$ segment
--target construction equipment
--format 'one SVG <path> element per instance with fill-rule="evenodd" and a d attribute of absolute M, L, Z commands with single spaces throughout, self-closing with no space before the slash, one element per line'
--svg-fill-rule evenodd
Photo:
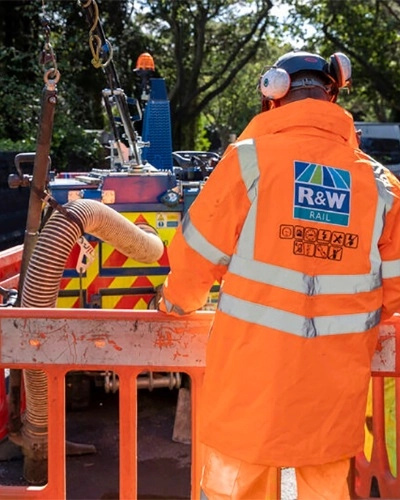
<path fill-rule="evenodd" d="M 134 72 L 140 80 L 140 96 L 136 98 L 128 97 L 122 88 L 112 55 L 113 49 L 103 30 L 96 1 L 90 0 L 81 5 L 89 26 L 89 43 L 94 67 L 103 71 L 108 86 L 101 92 L 113 135 L 109 142 L 109 169 L 96 168 L 89 172 L 72 172 L 62 173 L 50 178 L 47 185 L 48 201 L 53 200 L 48 210 L 51 212 L 69 202 L 88 199 L 99 201 L 120 213 L 130 221 L 158 235 L 164 243 L 164 253 L 157 262 L 145 265 L 125 256 L 110 244 L 90 235 L 85 236 L 91 248 L 85 250 L 77 241 L 68 257 L 60 284 L 57 307 L 66 308 L 151 309 L 156 307 L 156 295 L 169 270 L 167 249 L 181 220 L 219 160 L 219 155 L 213 152 L 191 151 L 173 151 L 170 109 L 165 79 L 154 77 L 155 69 L 154 60 L 148 52 L 139 56 Z M 179 373 L 155 374 L 150 372 L 139 377 L 138 387 L 152 389 L 158 387 L 180 388 L 183 379 Z M 118 377 L 111 370 L 104 373 L 92 373 L 91 377 L 96 385 L 103 385 L 107 392 L 118 391 Z M 214 309 L 218 294 L 218 284 L 210 292 L 207 309 Z M 90 251 L 90 261 L 82 271 L 82 259 L 87 260 L 86 251 Z M 26 182 L 26 177 L 17 182 L 14 175 L 13 188 Z M 81 389 L 79 393 L 79 406 L 85 405 Z M 141 123 L 141 136 L 136 131 L 137 123 Z M 75 373 L 74 384 L 78 381 Z M 72 407 L 78 403 L 71 401 Z"/>
<path fill-rule="evenodd" d="M 56 67 L 45 70 L 45 96 L 37 152 L 32 154 L 36 167 L 31 178 L 18 174 L 9 181 L 13 187 L 30 185 L 32 198 L 24 247 L 17 304 L 25 307 L 94 308 L 119 309 L 156 309 L 157 294 L 169 270 L 167 249 L 183 217 L 217 163 L 220 156 L 211 152 L 172 152 L 170 108 L 164 78 L 154 78 L 154 61 L 149 53 L 138 58 L 137 74 L 141 81 L 141 93 L 139 99 L 127 97 L 121 86 L 112 56 L 113 50 L 103 31 L 96 1 L 89 0 L 82 6 L 90 27 L 89 42 L 93 65 L 104 72 L 107 83 L 102 95 L 113 135 L 109 143 L 109 168 L 80 173 L 49 175 L 50 160 L 48 156 L 59 75 L 47 33 L 46 50 L 50 53 L 48 59 Z M 24 454 L 24 477 L 30 484 L 42 484 L 47 478 L 47 375 L 40 370 L 23 370 L 26 404 L 24 424 L 18 419 L 21 381 L 18 371 L 12 371 L 15 401 L 10 413 L 13 418 L 12 438 L 14 443 L 21 446 Z M 91 372 L 70 372 L 66 379 L 66 396 L 70 407 L 81 408 L 88 404 L 91 382 L 103 386 L 106 392 L 116 392 L 119 386 L 118 376 L 111 365 L 108 370 Z M 182 374 L 147 371 L 138 375 L 137 387 L 151 390 L 158 387 L 185 388 L 186 400 L 189 382 L 182 383 Z M 91 446 L 67 443 L 67 452 L 76 453 L 94 452 Z M 173 438 L 187 440 L 190 430 L 182 428 L 182 415 Z M 214 309 L 219 289 L 217 284 L 211 291 L 207 309 Z M 190 425 L 190 405 L 186 402 L 184 411 L 189 417 L 185 419 Z M 141 135 L 136 131 L 135 122 L 141 122 Z"/>
<path fill-rule="evenodd" d="M 79 199 L 94 199 L 107 205 L 134 223 L 158 235 L 164 243 L 164 253 L 157 262 L 145 265 L 126 257 L 109 244 L 89 235 L 88 240 L 93 249 L 91 265 L 81 273 L 76 261 L 83 250 L 76 244 L 67 261 L 61 282 L 57 307 L 72 308 L 77 307 L 106 308 L 151 309 L 156 307 L 156 295 L 169 270 L 167 249 L 183 217 L 219 159 L 218 154 L 211 152 L 172 152 L 172 143 L 170 109 L 165 79 L 154 77 L 154 61 L 150 53 L 143 53 L 138 58 L 135 72 L 140 81 L 140 96 L 136 98 L 127 97 L 121 86 L 112 57 L 112 47 L 104 34 L 95 0 L 89 0 L 83 6 L 90 29 L 89 38 L 94 67 L 103 69 L 108 86 L 101 92 L 113 134 L 108 146 L 110 151 L 109 169 L 94 169 L 90 172 L 61 175 L 49 182 L 49 192 L 60 205 Z M 180 388 L 182 379 L 180 373 L 156 374 L 149 372 L 141 375 L 138 380 L 138 387 L 152 389 L 158 387 Z M 111 370 L 104 373 L 91 374 L 95 383 L 104 385 L 106 391 L 118 391 L 118 377 Z M 218 285 L 210 294 L 208 308 L 212 308 L 217 299 Z M 141 137 L 136 131 L 135 124 L 141 122 Z"/>

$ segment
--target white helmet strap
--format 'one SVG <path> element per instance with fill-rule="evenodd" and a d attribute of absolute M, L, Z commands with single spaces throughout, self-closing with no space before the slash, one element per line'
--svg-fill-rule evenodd
<path fill-rule="evenodd" d="M 320 80 L 314 78 L 307 77 L 291 82 L 290 86 L 290 90 L 293 90 L 303 88 L 313 88 L 318 87 L 323 89 L 326 93 L 330 93 L 332 88 L 332 84 L 328 84 L 324 85 Z"/>

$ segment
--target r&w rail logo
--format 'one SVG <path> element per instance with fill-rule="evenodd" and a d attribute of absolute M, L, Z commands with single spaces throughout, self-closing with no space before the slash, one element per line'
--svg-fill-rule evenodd
<path fill-rule="evenodd" d="M 350 171 L 320 165 L 313 163 L 294 161 L 295 172 L 294 193 L 294 209 L 293 214 L 294 218 L 299 219 L 343 226 L 348 226 L 349 224 L 351 181 Z"/>

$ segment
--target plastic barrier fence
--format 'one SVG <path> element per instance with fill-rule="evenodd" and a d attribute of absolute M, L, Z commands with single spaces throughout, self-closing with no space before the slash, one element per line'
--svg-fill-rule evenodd
<path fill-rule="evenodd" d="M 0 310 L 0 368 L 19 368 L 40 369 L 46 371 L 48 376 L 48 484 L 42 487 L 0 486 L 0 498 L 15 499 L 66 499 L 65 414 L 65 374 L 72 370 L 101 370 L 112 366 L 119 374 L 119 416 L 123 415 L 119 422 L 119 440 L 125 444 L 119 448 L 119 494 L 121 499 L 137 499 L 137 452 L 136 377 L 143 370 L 186 372 L 192 379 L 192 431 L 191 499 L 199 499 L 200 462 L 197 441 L 196 409 L 205 365 L 205 346 L 213 312 L 198 312 L 184 319 L 175 319 L 156 311 L 75 309 L 67 311 L 60 309 L 35 309 L 5 308 Z M 277 482 L 271 494 L 272 498 L 279 498 L 278 471 Z"/>
<path fill-rule="evenodd" d="M 23 247 L 22 245 L 14 247 L 4 251 L 0 252 L 0 286 L 4 288 L 12 288 L 17 289 L 18 285 L 19 275 L 21 265 L 22 255 L 22 251 Z"/>
<path fill-rule="evenodd" d="M 400 498 L 400 479 L 398 472 L 400 453 L 400 433 L 397 428 L 400 421 L 400 362 L 399 358 L 400 324 L 400 315 L 396 315 L 381 325 L 379 341 L 372 365 L 372 371 L 371 390 L 367 410 L 365 451 L 355 458 L 352 476 L 353 498 L 369 498 L 371 494 L 371 486 L 375 497 L 379 494 L 380 498 Z"/>

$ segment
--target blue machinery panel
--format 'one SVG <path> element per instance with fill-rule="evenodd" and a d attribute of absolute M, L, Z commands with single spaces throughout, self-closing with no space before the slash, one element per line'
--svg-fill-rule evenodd
<path fill-rule="evenodd" d="M 170 104 L 167 95 L 165 80 L 161 78 L 155 78 L 151 80 L 151 89 L 150 98 L 144 110 L 142 136 L 143 141 L 150 142 L 150 147 L 143 148 L 142 153 L 142 158 L 159 169 L 165 170 L 166 169 L 172 170 L 172 136 L 170 118 Z"/>

